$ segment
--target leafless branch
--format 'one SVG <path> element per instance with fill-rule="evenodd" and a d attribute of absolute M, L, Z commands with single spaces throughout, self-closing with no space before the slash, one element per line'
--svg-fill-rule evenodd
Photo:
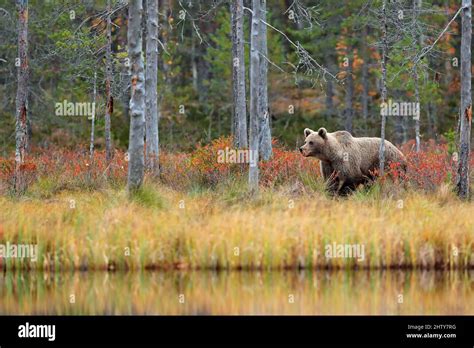
<path fill-rule="evenodd" d="M 460 7 L 459 9 L 443 30 L 438 36 L 436 40 L 429 46 L 423 48 L 420 53 L 415 59 L 414 61 L 414 65 L 417 65 L 419 61 L 429 53 L 434 47 L 441 38 L 446 32 L 452 23 L 462 11 L 463 7 Z"/>
<path fill-rule="evenodd" d="M 292 16 L 295 22 L 307 23 L 308 25 L 307 29 L 313 29 L 313 23 L 320 25 L 316 18 L 319 13 L 315 6 L 307 7 L 301 4 L 300 0 L 294 0 L 284 13 L 284 14 L 288 14 Z"/>
<path fill-rule="evenodd" d="M 327 74 L 329 76 L 339 83 L 342 81 L 320 64 L 313 58 L 299 42 L 295 42 L 292 40 L 283 32 L 267 22 L 261 19 L 259 20 L 270 28 L 277 32 L 281 35 L 294 47 L 297 54 L 299 58 L 299 62 L 297 67 L 300 66 L 304 67 L 303 71 L 307 75 L 312 75 L 316 71 L 322 71 L 324 80 Z M 246 7 L 243 8 L 253 14 L 252 10 Z"/>

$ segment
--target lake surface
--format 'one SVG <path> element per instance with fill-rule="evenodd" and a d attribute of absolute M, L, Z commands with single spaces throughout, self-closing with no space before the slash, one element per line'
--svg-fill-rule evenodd
<path fill-rule="evenodd" d="M 302 314 L 313 315 L 366 314 L 474 314 L 474 271 L 413 271 L 409 272 L 393 271 L 356 271 L 226 272 L 195 271 L 191 272 L 151 272 L 129 273 L 85 272 L 48 274 L 44 273 L 9 273 L 0 275 L 0 314 L 49 314 L 68 315 L 89 314 L 93 315 L 112 314 L 189 315 L 226 314 Z"/>

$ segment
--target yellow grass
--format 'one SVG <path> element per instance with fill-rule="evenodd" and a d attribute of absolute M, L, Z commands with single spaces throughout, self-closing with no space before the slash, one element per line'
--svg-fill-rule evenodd
<path fill-rule="evenodd" d="M 124 191 L 111 190 L 91 193 L 63 192 L 49 199 L 0 197 L 0 242 L 38 243 L 39 260 L 35 263 L 19 259 L 4 259 L 7 269 L 136 269 L 153 268 L 176 269 L 266 269 L 309 268 L 414 268 L 465 269 L 474 267 L 474 203 L 460 202 L 445 188 L 434 194 L 411 193 L 392 198 L 387 198 L 359 193 L 345 199 L 330 198 L 321 193 L 302 194 L 283 188 L 276 192 L 271 190 L 263 191 L 259 198 L 251 198 L 243 193 L 180 193 L 161 186 L 147 186 L 144 192 L 131 202 Z M 354 258 L 326 258 L 325 246 L 332 243 L 364 245 L 366 258 L 359 262 Z"/>

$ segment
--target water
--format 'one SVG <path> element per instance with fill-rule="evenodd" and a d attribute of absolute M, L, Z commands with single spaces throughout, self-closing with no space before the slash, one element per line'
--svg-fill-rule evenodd
<path fill-rule="evenodd" d="M 474 315 L 474 271 L 455 272 L 427 271 L 406 272 L 396 271 L 347 271 L 259 272 L 217 272 L 195 271 L 191 272 L 161 272 L 117 273 L 95 272 L 53 274 L 39 273 L 12 273 L 0 275 L 0 314 L 56 314 L 60 315 L 141 314 L 191 315 L 200 314 L 290 314 L 324 315 L 357 314 L 451 314 Z"/>

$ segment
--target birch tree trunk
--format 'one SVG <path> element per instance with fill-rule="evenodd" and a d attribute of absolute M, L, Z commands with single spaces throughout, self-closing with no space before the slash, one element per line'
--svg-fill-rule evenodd
<path fill-rule="evenodd" d="M 416 152 L 419 152 L 421 147 L 420 130 L 421 107 L 420 103 L 419 84 L 419 78 L 417 68 L 416 64 L 413 69 L 414 73 L 415 93 L 416 103 L 420 106 L 419 110 L 419 114 L 415 120 L 415 134 Z M 414 0 L 414 23 L 418 15 L 417 11 L 421 8 L 422 4 L 422 0 Z M 422 49 L 424 40 L 423 35 L 420 35 L 418 39 L 421 50 Z"/>
<path fill-rule="evenodd" d="M 251 159 L 249 169 L 249 187 L 251 192 L 254 193 L 258 192 L 259 176 L 258 160 L 259 158 L 259 100 L 258 102 L 259 94 L 260 64 L 259 48 L 260 12 L 260 0 L 252 0 L 252 17 L 251 26 L 250 61 L 250 127 L 249 134 L 250 156 Z"/>
<path fill-rule="evenodd" d="M 400 115 L 393 117 L 395 122 L 395 133 L 396 144 L 400 145 L 403 144 L 404 138 L 404 119 L 407 117 Z M 403 94 L 398 90 L 396 90 L 392 92 L 393 97 L 397 100 L 401 100 L 400 99 Z"/>
<path fill-rule="evenodd" d="M 470 148 L 471 127 L 472 117 L 471 73 L 472 66 L 471 59 L 472 21 L 472 0 L 463 0 L 462 3 L 463 8 L 462 12 L 461 62 L 461 103 L 460 126 L 459 160 L 458 167 L 456 191 L 459 197 L 465 199 L 469 199 L 469 170 Z"/>
<path fill-rule="evenodd" d="M 345 98 L 346 107 L 345 112 L 345 130 L 352 133 L 353 127 L 353 99 L 354 91 L 353 68 L 353 56 L 352 47 L 349 47 L 350 51 L 348 55 L 348 65 L 346 70 L 347 74 L 347 86 Z"/>
<path fill-rule="evenodd" d="M 248 148 L 247 133 L 246 94 L 245 73 L 244 41 L 243 34 L 244 19 L 243 18 L 243 0 L 236 0 L 231 2 L 231 18 L 232 36 L 232 62 L 233 84 L 234 121 L 233 125 L 234 129 L 234 146 L 237 148 Z"/>
<path fill-rule="evenodd" d="M 382 73 L 382 84 L 381 89 L 382 104 L 387 101 L 387 72 L 386 61 L 388 52 L 387 33 L 387 27 L 386 0 L 383 0 L 382 9 L 382 61 L 381 65 Z M 381 177 L 384 173 L 385 159 L 385 135 L 386 115 L 381 113 L 381 140 L 379 152 L 379 174 Z"/>
<path fill-rule="evenodd" d="M 367 25 L 364 25 L 363 30 L 362 37 L 363 35 L 362 42 L 362 56 L 363 60 L 362 71 L 362 113 L 364 121 L 365 126 L 367 129 L 367 124 L 369 112 L 369 107 L 368 109 L 369 101 L 368 103 L 369 97 L 369 68 L 368 70 L 369 62 L 369 51 L 367 41 L 368 30 Z"/>
<path fill-rule="evenodd" d="M 143 8 L 142 4 L 142 0 L 132 0 L 129 4 L 128 41 L 128 51 L 131 67 L 131 74 L 130 127 L 129 146 L 128 185 L 127 183 L 129 193 L 133 192 L 140 188 L 143 182 L 144 170 L 144 108 L 145 104 L 144 95 L 144 72 L 142 52 L 142 36 L 141 25 Z"/>
<path fill-rule="evenodd" d="M 332 79 L 327 79 L 326 84 L 326 89 L 325 106 L 327 115 L 333 117 L 335 116 L 336 112 L 333 99 L 334 97 L 334 87 Z M 335 70 L 334 65 L 334 61 L 333 63 L 334 56 L 332 53 L 332 46 L 331 48 L 331 52 L 326 53 L 325 55 L 325 59 L 326 65 L 332 73 Z"/>
<path fill-rule="evenodd" d="M 147 4 L 146 9 L 147 13 L 146 18 L 147 33 L 146 38 L 146 78 L 145 83 L 146 93 L 145 97 L 146 103 L 146 143 L 147 167 L 155 176 L 159 175 L 159 149 L 158 126 L 158 100 L 157 87 L 158 53 L 158 0 L 146 0 Z"/>
<path fill-rule="evenodd" d="M 415 134 L 416 152 L 420 152 L 420 142 L 421 144 L 420 137 L 420 123 L 421 111 L 421 107 L 420 105 L 419 113 L 415 119 Z M 419 83 L 419 81 L 417 67 L 415 64 L 414 69 L 414 76 L 415 92 L 415 96 L 416 102 L 419 106 L 420 104 Z"/>
<path fill-rule="evenodd" d="M 191 49 L 191 62 L 192 80 L 192 84 L 193 88 L 196 93 L 199 93 L 198 72 L 197 63 L 196 44 L 196 40 L 195 35 L 196 37 L 195 31 L 192 32 Z"/>
<path fill-rule="evenodd" d="M 269 160 L 272 155 L 271 133 L 270 124 L 270 119 L 268 103 L 268 63 L 267 59 L 268 55 L 267 42 L 267 30 L 265 22 L 266 22 L 266 0 L 260 0 L 259 19 L 258 48 L 259 46 L 259 91 L 258 104 L 259 126 L 259 151 L 262 159 L 266 161 Z"/>
<path fill-rule="evenodd" d="M 438 123 L 437 118 L 438 120 L 437 113 L 437 106 L 435 102 L 429 101 L 427 106 L 428 112 L 428 122 L 431 134 L 431 138 L 435 140 L 436 142 L 438 139 L 438 129 L 437 125 Z"/>
<path fill-rule="evenodd" d="M 97 89 L 96 88 L 97 77 L 97 73 L 95 70 L 94 74 L 93 95 L 93 106 L 94 104 L 91 120 L 91 124 L 90 145 L 90 158 L 91 162 L 93 161 L 94 157 L 94 151 L 95 131 L 95 124 L 96 104 L 96 93 Z"/>
<path fill-rule="evenodd" d="M 26 182 L 23 169 L 26 153 L 28 149 L 28 116 L 27 112 L 28 102 L 27 103 L 28 95 L 29 67 L 28 56 L 28 0 L 17 0 L 17 5 L 19 18 L 18 31 L 18 76 L 16 100 L 16 132 L 15 137 L 16 141 L 15 160 L 15 168 L 14 185 L 16 194 L 23 194 L 26 188 Z"/>
<path fill-rule="evenodd" d="M 129 111 L 130 103 L 131 93 L 130 89 L 126 88 L 120 97 L 120 101 L 123 108 L 123 120 L 126 124 L 130 122 L 130 109 Z M 124 30 L 120 30 L 118 40 L 119 44 L 124 47 L 127 45 L 128 25 Z M 130 69 L 129 64 L 120 64 L 120 72 L 123 76 L 124 80 L 130 80 Z M 128 13 L 123 13 L 123 19 L 125 23 L 128 23 Z"/>
<path fill-rule="evenodd" d="M 106 157 L 106 161 L 108 165 L 113 157 L 112 151 L 111 136 L 111 117 L 113 113 L 113 99 L 111 91 L 111 87 L 113 75 L 112 68 L 112 62 L 111 47 L 112 43 L 111 30 L 111 0 L 107 0 L 107 21 L 106 34 L 107 38 L 106 51 L 106 84 L 105 88 L 106 98 L 105 123 L 105 137 Z"/>

